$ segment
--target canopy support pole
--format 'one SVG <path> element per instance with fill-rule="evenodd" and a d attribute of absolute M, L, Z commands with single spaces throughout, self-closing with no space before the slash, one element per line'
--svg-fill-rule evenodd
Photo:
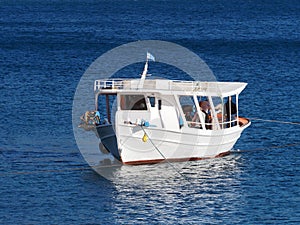
<path fill-rule="evenodd" d="M 108 122 L 111 123 L 111 118 L 109 104 L 109 96 L 110 95 L 106 94 L 106 110 Z"/>

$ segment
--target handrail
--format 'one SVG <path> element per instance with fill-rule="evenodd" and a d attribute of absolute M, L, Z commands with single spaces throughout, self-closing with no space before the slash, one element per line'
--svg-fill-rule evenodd
<path fill-rule="evenodd" d="M 212 130 L 224 129 L 228 128 L 232 127 L 237 126 L 238 122 L 238 119 L 236 119 L 234 120 L 221 122 L 219 123 L 220 127 L 218 127 L 215 129 L 213 129 L 213 126 L 217 125 L 214 123 L 204 123 L 205 127 L 210 126 L 212 127 L 209 129 L 207 128 L 205 129 Z M 200 122 L 187 121 L 189 127 L 197 128 L 201 128 L 202 127 L 202 123 Z M 236 124 L 237 125 L 232 125 L 232 124 Z M 229 127 L 228 126 L 229 124 Z"/>
<path fill-rule="evenodd" d="M 94 83 L 94 91 L 100 90 L 103 89 L 122 89 L 123 87 L 123 80 L 121 79 L 110 79 L 106 80 L 95 80 Z"/>
<path fill-rule="evenodd" d="M 148 80 L 144 81 L 144 88 L 155 88 L 159 87 L 164 89 L 165 90 L 183 90 L 185 89 L 195 91 L 203 91 L 208 88 L 208 83 L 211 85 L 215 84 L 220 82 L 208 82 L 193 81 L 173 80 L 159 80 L 159 82 L 156 80 Z M 95 80 L 94 85 L 94 91 L 100 90 L 103 89 L 122 89 L 124 88 L 124 84 L 126 84 L 126 89 L 136 89 L 137 87 L 137 83 L 141 80 L 139 79 L 125 79 L 117 78 L 115 79 Z M 214 88 L 217 88 L 217 84 L 216 87 Z M 163 84 L 163 86 L 160 85 Z M 212 88 L 211 86 L 209 87 Z"/>

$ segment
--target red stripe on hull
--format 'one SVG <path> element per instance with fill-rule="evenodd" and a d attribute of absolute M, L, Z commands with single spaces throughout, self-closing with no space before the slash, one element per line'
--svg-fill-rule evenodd
<path fill-rule="evenodd" d="M 188 158 L 170 159 L 166 159 L 168 160 L 163 159 L 147 160 L 131 161 L 127 162 L 123 162 L 123 164 L 128 165 L 135 165 L 150 164 L 154 164 L 159 163 L 164 161 L 173 162 L 177 162 L 194 161 L 203 160 L 207 159 L 218 158 L 226 156 L 230 154 L 230 151 L 226 152 L 224 152 L 217 155 L 213 157 L 196 157 Z"/>

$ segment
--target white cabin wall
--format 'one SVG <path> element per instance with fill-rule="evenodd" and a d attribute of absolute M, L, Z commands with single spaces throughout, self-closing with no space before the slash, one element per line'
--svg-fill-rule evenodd
<path fill-rule="evenodd" d="M 161 100 L 161 108 L 159 111 L 162 123 L 162 127 L 169 130 L 178 131 L 180 128 L 179 119 L 180 115 L 175 98 L 173 95 L 164 96 L 166 95 L 163 96 L 159 98 L 157 98 Z"/>
<path fill-rule="evenodd" d="M 145 110 L 145 111 L 134 110 L 128 111 L 130 110 L 121 110 L 116 112 L 116 123 L 119 124 L 123 124 L 128 123 L 130 122 L 134 124 L 135 123 L 138 121 L 143 121 L 141 120 L 149 121 L 150 119 L 150 112 Z"/>
<path fill-rule="evenodd" d="M 149 101 L 149 99 L 147 99 L 148 103 L 147 101 L 148 108 L 150 112 L 150 117 L 149 121 L 150 125 L 151 125 L 158 128 L 162 128 L 162 122 L 159 111 L 158 106 L 158 102 L 156 97 L 155 99 L 155 103 L 154 107 L 152 107 Z"/>

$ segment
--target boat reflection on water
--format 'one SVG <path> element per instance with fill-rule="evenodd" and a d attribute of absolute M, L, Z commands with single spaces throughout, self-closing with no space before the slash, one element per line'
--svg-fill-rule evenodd
<path fill-rule="evenodd" d="M 207 180 L 221 179 L 225 179 L 231 176 L 235 176 L 240 173 L 239 164 L 240 155 L 230 155 L 225 157 L 195 161 L 175 162 L 170 163 L 166 160 L 161 163 L 140 165 L 136 166 L 128 165 L 124 165 L 120 162 L 112 158 L 106 158 L 100 161 L 98 165 L 92 167 L 97 173 L 112 181 L 117 184 L 125 184 L 128 182 L 132 184 L 146 186 L 154 182 L 159 182 L 168 183 L 172 182 L 180 184 L 181 183 L 187 184 L 188 183 L 193 185 L 198 184 Z"/>
<path fill-rule="evenodd" d="M 123 215 L 125 209 L 127 214 L 134 215 L 135 218 L 142 218 L 145 222 L 150 220 L 154 223 L 164 223 L 175 224 L 179 219 L 189 224 L 194 224 L 200 221 L 203 223 L 218 223 L 222 221 L 228 212 L 238 212 L 243 201 L 244 192 L 241 186 L 242 162 L 240 155 L 234 154 L 225 157 L 198 161 L 193 161 L 173 163 L 164 163 L 134 166 L 130 166 L 124 165 L 107 167 L 101 166 L 94 168 L 97 172 L 110 178 L 116 189 L 113 200 L 112 209 L 116 219 L 116 223 L 127 223 L 129 218 Z M 172 167 L 181 168 L 178 172 Z M 156 218 L 151 218 L 154 212 Z"/>

